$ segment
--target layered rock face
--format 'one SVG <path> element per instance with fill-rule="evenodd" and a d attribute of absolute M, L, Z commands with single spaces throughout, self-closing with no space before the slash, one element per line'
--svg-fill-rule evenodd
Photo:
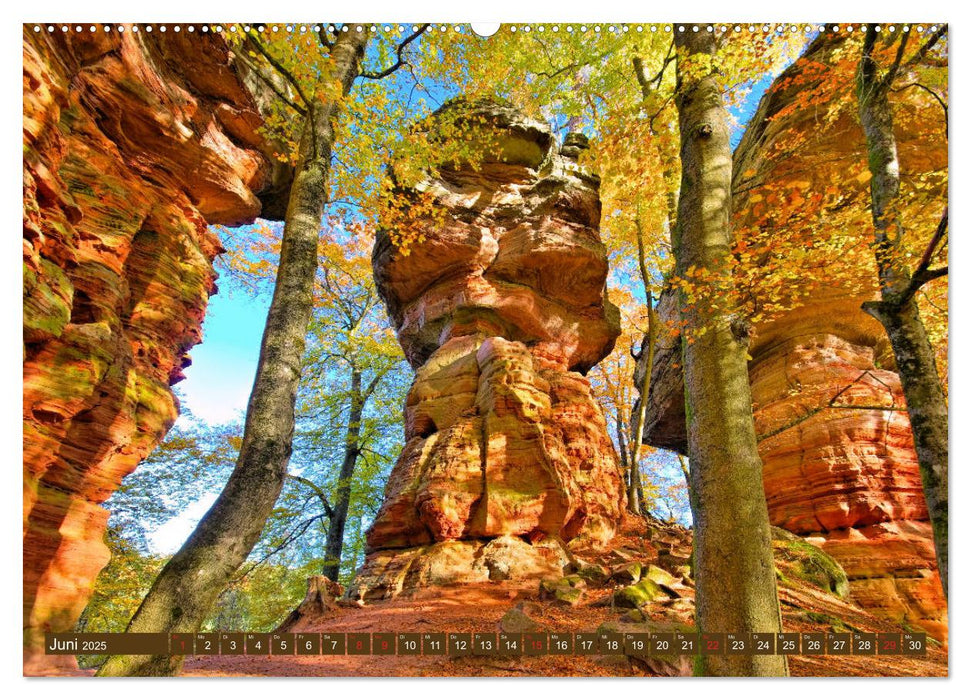
<path fill-rule="evenodd" d="M 863 608 L 888 619 L 920 627 L 942 641 L 947 635 L 947 608 L 937 571 L 933 541 L 900 380 L 893 368 L 889 345 L 880 324 L 859 309 L 860 299 L 835 297 L 798 309 L 756 329 L 749 368 L 764 486 L 771 523 L 806 538 L 834 557 L 849 575 L 851 597 Z M 677 336 L 664 339 L 655 361 L 645 442 L 687 454 L 684 426 L 684 395 L 680 375 L 681 341 Z M 673 295 L 665 294 L 660 304 L 661 316 L 672 320 L 676 312 Z"/>
<path fill-rule="evenodd" d="M 177 405 L 169 387 L 182 378 L 189 348 L 201 340 L 201 321 L 216 278 L 211 262 L 221 246 L 206 224 L 236 224 L 253 220 L 262 210 L 258 193 L 270 186 L 272 168 L 263 139 L 256 131 L 262 122 L 253 100 L 234 71 L 225 43 L 209 35 L 87 31 L 79 33 L 24 32 L 24 521 L 24 622 L 25 672 L 52 673 L 56 664 L 74 665 L 74 656 L 42 656 L 43 632 L 71 630 L 87 602 L 95 578 L 110 556 L 103 540 L 108 514 L 100 505 L 158 442 L 176 419 Z"/>
<path fill-rule="evenodd" d="M 763 475 L 771 523 L 805 536 L 839 561 L 849 577 L 852 598 L 862 607 L 883 617 L 923 628 L 939 639 L 947 639 L 946 603 L 936 569 L 934 546 L 903 392 L 893 362 L 882 326 L 859 309 L 859 300 L 841 298 L 799 310 L 760 330 L 763 338 L 754 345 L 750 372 L 760 453 L 764 466 Z"/>
<path fill-rule="evenodd" d="M 384 502 L 368 535 L 369 554 L 349 593 L 357 599 L 388 597 L 430 586 L 479 581 L 530 581 L 562 573 L 570 542 L 596 546 L 611 539 L 625 507 L 622 478 L 602 413 L 583 374 L 609 353 L 618 334 L 618 312 L 605 297 L 606 255 L 598 233 L 600 210 L 597 178 L 578 167 L 574 159 L 583 139 L 571 137 L 559 154 L 550 130 L 499 104 L 459 102 L 446 107 L 486 123 L 477 134 L 491 144 L 479 168 L 442 166 L 439 176 L 422 181 L 413 190 L 434 197 L 435 207 L 442 214 L 419 223 L 424 238 L 404 255 L 387 234 L 379 235 L 372 255 L 375 278 L 408 359 L 417 372 L 406 402 L 405 446 L 387 483 Z"/>
<path fill-rule="evenodd" d="M 833 556 L 847 572 L 851 596 L 864 608 L 887 619 L 920 627 L 942 641 L 947 636 L 947 608 L 936 567 L 933 543 L 908 416 L 893 357 L 883 327 L 859 308 L 874 292 L 875 273 L 868 248 L 860 261 L 859 278 L 823 286 L 815 280 L 812 294 L 772 320 L 757 325 L 750 349 L 750 379 L 767 502 L 771 523 L 803 536 Z M 822 192 L 839 180 L 843 207 L 853 207 L 868 217 L 865 140 L 848 101 L 842 111 L 826 116 L 826 128 L 820 128 L 819 113 L 812 107 L 794 110 L 791 106 L 801 90 L 814 90 L 827 80 L 841 40 L 823 37 L 815 42 L 766 95 L 735 155 L 737 231 L 749 230 L 758 212 L 751 204 L 778 191 Z M 650 444 L 687 453 L 680 337 L 663 336 L 655 357 L 644 440 Z M 946 162 L 946 146 L 901 129 L 900 157 L 909 170 L 931 170 Z M 663 294 L 659 313 L 673 323 L 678 313 L 673 293 Z M 781 246 L 794 222 L 770 222 Z M 761 184 L 737 182 L 753 175 Z"/>

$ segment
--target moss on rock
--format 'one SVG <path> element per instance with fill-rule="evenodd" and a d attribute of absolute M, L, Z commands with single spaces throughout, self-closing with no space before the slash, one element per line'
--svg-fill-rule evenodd
<path fill-rule="evenodd" d="M 637 583 L 620 590 L 614 594 L 614 602 L 618 607 L 625 608 L 637 608 L 659 599 L 666 599 L 668 596 L 659 585 L 649 578 L 645 578 Z"/>
<path fill-rule="evenodd" d="M 775 528 L 773 533 L 775 554 L 781 580 L 799 579 L 810 583 L 841 598 L 846 598 L 849 592 L 849 582 L 845 571 L 837 561 L 817 547 L 789 533 L 786 539 L 776 536 Z"/>

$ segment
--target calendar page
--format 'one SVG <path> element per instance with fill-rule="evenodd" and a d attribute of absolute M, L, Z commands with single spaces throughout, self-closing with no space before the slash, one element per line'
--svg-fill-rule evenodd
<path fill-rule="evenodd" d="M 356 23 L 303 22 L 23 23 L 23 672 L 25 676 L 763 677 L 948 676 L 948 24 L 731 21 L 718 22 Z"/>

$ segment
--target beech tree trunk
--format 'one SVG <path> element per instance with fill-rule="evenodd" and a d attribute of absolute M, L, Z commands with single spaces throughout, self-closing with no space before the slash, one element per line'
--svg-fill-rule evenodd
<path fill-rule="evenodd" d="M 901 309 L 885 303 L 865 304 L 864 309 L 880 321 L 888 333 L 905 396 L 918 459 L 924 494 L 933 531 L 937 563 L 945 598 L 948 593 L 948 415 L 947 404 L 937 370 L 935 355 L 919 313 L 916 301 L 912 297 Z"/>
<path fill-rule="evenodd" d="M 328 193 L 327 183 L 336 121 L 340 108 L 340 99 L 315 97 L 305 119 L 296 171 L 289 198 L 276 281 L 262 341 L 256 377 L 247 410 L 243 442 L 235 468 L 223 491 L 183 546 L 163 568 L 129 625 L 127 632 L 197 632 L 216 599 L 254 547 L 282 489 L 292 448 L 295 400 L 301 372 L 301 362 L 313 304 L 313 286 L 317 269 L 319 230 Z M 108 659 L 97 674 L 104 676 L 151 676 L 174 675 L 182 668 L 183 656 L 115 656 Z M 337 79 L 346 95 L 358 74 L 368 32 L 341 32 L 332 49 Z"/>
<path fill-rule="evenodd" d="M 637 515 L 641 514 L 643 498 L 637 497 L 640 489 L 642 493 L 638 470 L 635 463 L 631 458 L 631 453 L 628 449 L 627 438 L 624 422 L 621 416 L 619 405 L 615 421 L 615 432 L 618 444 L 619 457 L 624 471 L 625 487 L 628 501 L 627 506 L 628 511 Z M 634 443 L 629 448 L 634 450 Z"/>
<path fill-rule="evenodd" d="M 631 478 L 632 484 L 628 498 L 633 500 L 635 505 L 629 509 L 635 514 L 640 515 L 645 515 L 647 511 L 642 477 L 640 471 L 638 462 L 631 460 Z"/>
<path fill-rule="evenodd" d="M 864 303 L 863 309 L 882 323 L 889 337 L 905 397 L 921 474 L 923 489 L 933 531 L 939 574 L 946 598 L 948 590 L 948 409 L 934 354 L 914 296 L 918 288 L 900 250 L 906 228 L 900 214 L 900 171 L 889 92 L 897 68 L 895 63 L 887 76 L 880 76 L 872 53 L 877 37 L 874 25 L 870 25 L 865 39 L 857 86 L 859 115 L 866 139 L 871 180 L 871 207 L 875 233 L 874 248 L 880 283 L 880 301 Z"/>
<path fill-rule="evenodd" d="M 646 500 L 639 470 L 639 463 L 643 442 L 643 433 L 651 385 L 651 372 L 654 361 L 658 333 L 656 312 L 654 308 L 650 276 L 647 269 L 643 230 L 640 223 L 640 211 L 638 207 L 636 224 L 639 268 L 645 290 L 645 303 L 648 316 L 648 332 L 644 339 L 640 352 L 642 356 L 646 352 L 646 368 L 639 388 L 640 398 L 631 428 L 631 454 L 632 474 L 636 475 L 637 482 L 631 486 L 631 491 L 637 502 L 638 514 L 646 513 Z M 629 495 L 629 501 L 633 497 Z"/>
<path fill-rule="evenodd" d="M 362 392 L 362 378 L 361 371 L 355 367 L 351 373 L 351 399 L 349 419 L 346 430 L 344 455 L 338 481 L 333 512 L 328 529 L 325 553 L 325 561 L 322 572 L 324 576 L 336 582 L 339 577 L 344 535 L 351 496 L 351 483 L 360 449 L 360 430 L 365 398 Z"/>
<path fill-rule="evenodd" d="M 730 227 L 732 158 L 728 114 L 717 75 L 709 69 L 699 70 L 716 51 L 716 38 L 702 27 L 674 34 L 678 53 L 678 95 L 682 172 L 676 231 L 673 242 L 677 274 L 684 279 L 689 266 L 717 274 L 722 282 L 716 288 L 701 290 L 700 297 L 714 297 L 714 302 L 687 303 L 683 292 L 680 299 L 681 315 L 686 324 L 683 359 L 694 534 L 696 590 L 696 619 L 700 632 L 780 632 L 781 624 L 768 516 L 762 481 L 762 466 L 757 449 L 747 363 L 747 324 L 718 307 L 718 301 L 731 293 Z M 705 675 L 787 676 L 786 656 L 698 656 L 696 670 Z"/>

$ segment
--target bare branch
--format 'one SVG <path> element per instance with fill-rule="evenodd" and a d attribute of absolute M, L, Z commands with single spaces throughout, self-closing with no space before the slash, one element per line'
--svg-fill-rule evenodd
<path fill-rule="evenodd" d="M 920 276 L 920 283 L 921 285 L 925 283 L 948 275 L 948 265 L 943 267 L 924 271 Z"/>
<path fill-rule="evenodd" d="M 317 514 L 297 525 L 291 533 L 276 547 L 271 550 L 257 561 L 244 572 L 231 581 L 228 585 L 234 585 L 245 579 L 257 568 L 268 561 L 273 555 L 281 551 L 299 538 L 316 521 L 320 520 L 324 514 Z"/>
<path fill-rule="evenodd" d="M 937 311 L 943 314 L 948 312 L 938 304 L 927 294 L 925 290 L 921 289 L 920 293 L 926 303 Z"/>
<path fill-rule="evenodd" d="M 321 502 L 322 505 L 328 518 L 334 518 L 334 512 L 323 490 L 312 481 L 303 477 L 291 473 L 287 474 L 287 478 L 297 482 L 311 489 Z"/>
<path fill-rule="evenodd" d="M 930 269 L 931 262 L 936 251 L 947 233 L 949 214 L 946 206 L 934 234 L 928 244 L 917 267 L 912 275 L 909 283 L 905 290 L 894 301 L 894 305 L 899 308 L 909 301 L 923 285 L 933 280 L 948 275 L 948 266 L 935 269 Z"/>
<path fill-rule="evenodd" d="M 426 31 L 431 25 L 426 23 L 419 26 L 419 28 L 399 43 L 396 50 L 397 61 L 389 67 L 379 72 L 369 72 L 363 71 L 359 74 L 361 78 L 374 80 L 383 78 L 393 73 L 406 64 L 403 54 L 408 45 L 414 41 Z"/>
<path fill-rule="evenodd" d="M 897 92 L 913 87 L 918 87 L 929 93 L 937 102 L 942 109 L 944 113 L 945 132 L 947 136 L 949 126 L 948 121 L 948 105 L 938 94 L 938 93 L 929 87 L 919 82 L 912 82 L 890 91 Z"/>
<path fill-rule="evenodd" d="M 943 213 L 935 232 L 927 246 L 917 267 L 917 273 L 928 269 L 933 255 L 947 231 L 949 218 L 948 207 L 945 206 Z"/>
<path fill-rule="evenodd" d="M 365 389 L 362 395 L 365 402 L 366 402 L 377 388 L 382 379 L 391 371 L 392 367 L 391 365 L 380 370 L 375 370 L 375 375 Z"/>

